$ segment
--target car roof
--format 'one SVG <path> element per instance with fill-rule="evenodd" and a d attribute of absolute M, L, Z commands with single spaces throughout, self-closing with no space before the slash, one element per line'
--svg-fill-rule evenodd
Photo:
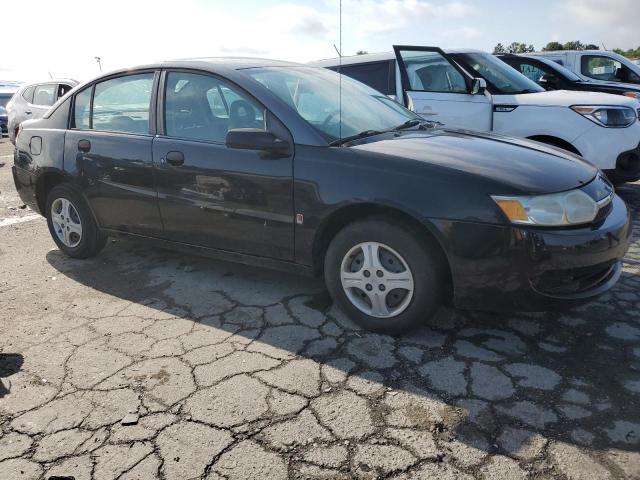
<path fill-rule="evenodd" d="M 19 89 L 19 87 L 17 86 L 0 86 L 0 95 L 12 95 L 16 93 Z"/>
<path fill-rule="evenodd" d="M 48 79 L 35 82 L 31 82 L 21 85 L 21 88 L 26 88 L 32 86 L 48 84 L 66 83 L 74 85 L 78 85 L 79 81 L 71 78 L 52 78 Z"/>
<path fill-rule="evenodd" d="M 139 65 L 118 69 L 100 74 L 81 84 L 83 85 L 95 82 L 105 78 L 131 72 L 132 73 L 139 71 L 172 68 L 191 69 L 209 71 L 215 73 L 221 73 L 252 68 L 296 66 L 297 67 L 308 65 L 291 62 L 261 58 L 243 57 L 199 57 L 193 58 L 177 59 Z"/>
<path fill-rule="evenodd" d="M 382 61 L 395 59 L 395 54 L 392 50 L 388 52 L 371 53 L 349 56 L 337 57 L 310 62 L 309 65 L 318 66 L 334 66 L 341 63 L 346 64 L 368 63 L 371 62 Z M 471 49 L 442 49 L 446 54 L 469 53 L 487 53 L 481 50 Z"/>

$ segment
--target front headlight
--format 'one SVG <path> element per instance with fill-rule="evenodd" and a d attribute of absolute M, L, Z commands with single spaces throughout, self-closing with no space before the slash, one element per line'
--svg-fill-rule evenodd
<path fill-rule="evenodd" d="M 627 107 L 586 106 L 574 106 L 570 108 L 577 113 L 602 126 L 612 128 L 622 128 L 627 127 L 634 123 L 637 118 L 637 113 L 633 108 Z"/>
<path fill-rule="evenodd" d="M 565 226 L 589 223 L 595 219 L 599 208 L 595 200 L 581 190 L 574 190 L 566 192 L 534 196 L 491 196 L 496 203 L 511 222 L 515 224 L 520 224 L 544 226 Z"/>

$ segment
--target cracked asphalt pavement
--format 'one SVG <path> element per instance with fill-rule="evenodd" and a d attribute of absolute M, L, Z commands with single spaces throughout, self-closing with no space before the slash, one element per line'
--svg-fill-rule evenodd
<path fill-rule="evenodd" d="M 125 241 L 111 242 L 97 258 L 82 261 L 66 258 L 56 249 L 43 220 L 21 206 L 11 180 L 11 144 L 2 139 L 0 151 L 0 239 L 0 477 L 4 480 L 49 479 L 204 479 L 208 480 L 349 479 L 639 479 L 640 471 L 640 183 L 618 190 L 635 214 L 636 227 L 621 281 L 609 294 L 595 302 L 571 311 L 511 315 L 442 309 L 422 330 L 397 338 L 362 332 L 331 305 L 321 281 L 172 253 Z"/>

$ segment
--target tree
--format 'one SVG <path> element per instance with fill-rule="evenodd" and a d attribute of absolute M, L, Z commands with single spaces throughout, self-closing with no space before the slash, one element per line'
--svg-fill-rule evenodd
<path fill-rule="evenodd" d="M 562 44 L 556 41 L 552 41 L 547 44 L 542 50 L 545 51 L 559 51 L 564 49 L 564 48 Z"/>
<path fill-rule="evenodd" d="M 564 44 L 564 50 L 584 50 L 584 45 L 579 41 L 569 41 Z"/>
<path fill-rule="evenodd" d="M 494 48 L 493 54 L 502 54 L 506 53 L 505 47 L 500 43 L 498 43 Z"/>
<path fill-rule="evenodd" d="M 526 45 L 525 43 L 513 42 L 506 48 L 506 52 L 514 54 L 535 52 L 535 49 L 533 45 Z"/>
<path fill-rule="evenodd" d="M 586 44 L 584 47 L 585 50 L 599 50 L 599 46 L 594 44 Z"/>

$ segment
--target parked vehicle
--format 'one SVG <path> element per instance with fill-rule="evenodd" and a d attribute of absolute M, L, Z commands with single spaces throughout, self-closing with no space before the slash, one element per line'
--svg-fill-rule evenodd
<path fill-rule="evenodd" d="M 0 85 L 0 138 L 8 133 L 8 116 L 6 106 L 9 101 L 14 94 L 18 90 L 18 86 L 4 85 Z"/>
<path fill-rule="evenodd" d="M 71 79 L 52 79 L 45 82 L 34 83 L 23 85 L 13 97 L 6 107 L 8 114 L 8 128 L 10 140 L 15 144 L 15 137 L 18 127 L 24 120 L 40 118 L 59 98 L 61 98 L 75 86 L 79 83 L 75 80 Z"/>
<path fill-rule="evenodd" d="M 605 171 L 611 180 L 617 183 L 640 180 L 640 123 L 637 119 L 640 104 L 634 99 L 600 93 L 559 91 L 548 92 L 489 53 L 472 50 L 450 50 L 446 52 L 435 47 L 395 46 L 394 52 L 343 57 L 341 68 L 339 58 L 312 63 L 329 68 L 361 81 L 396 99 L 426 119 L 438 121 L 449 127 L 464 128 L 502 133 L 539 141 L 580 155 Z"/>
<path fill-rule="evenodd" d="M 636 99 L 640 99 L 640 85 L 588 80 L 584 80 L 576 74 L 554 61 L 545 57 L 527 56 L 510 54 L 496 56 L 533 81 L 547 90 L 566 90 L 589 91 L 622 95 Z"/>
<path fill-rule="evenodd" d="M 539 52 L 523 55 L 528 55 L 543 56 L 556 62 L 564 66 L 578 75 L 584 80 L 593 80 L 598 81 L 640 84 L 640 66 L 629 59 L 612 51 L 590 50 L 582 51 L 561 51 Z"/>
<path fill-rule="evenodd" d="M 327 287 L 337 304 L 359 324 L 374 331 L 398 333 L 423 323 L 445 300 L 466 308 L 537 310 L 589 300 L 611 288 L 621 275 L 621 261 L 630 243 L 631 227 L 628 209 L 598 169 L 575 155 L 534 142 L 484 133 L 439 129 L 373 89 L 325 69 L 273 61 L 242 59 L 207 59 L 169 62 L 119 71 L 86 83 L 53 106 L 42 119 L 23 122 L 17 137 L 14 170 L 15 185 L 24 202 L 45 216 L 54 241 L 64 253 L 78 259 L 99 254 L 109 235 L 125 235 L 226 259 L 313 274 L 323 272 Z"/>

